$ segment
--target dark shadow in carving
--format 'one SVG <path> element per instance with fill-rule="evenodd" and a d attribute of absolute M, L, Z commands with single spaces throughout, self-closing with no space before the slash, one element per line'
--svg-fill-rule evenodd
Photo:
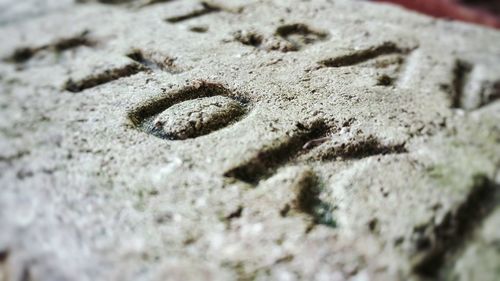
<path fill-rule="evenodd" d="M 457 60 L 454 67 L 453 72 L 453 78 L 451 96 L 451 108 L 461 108 L 463 105 L 464 89 L 471 72 L 472 72 L 472 65 L 464 61 Z"/>
<path fill-rule="evenodd" d="M 222 10 L 221 7 L 216 6 L 207 2 L 201 2 L 202 8 L 193 11 L 183 15 L 170 17 L 166 19 L 167 22 L 172 23 L 177 23 L 188 20 L 194 18 L 206 15 L 212 13 L 219 12 Z"/>
<path fill-rule="evenodd" d="M 245 45 L 252 46 L 256 48 L 260 47 L 264 40 L 264 36 L 253 30 L 239 30 L 233 33 L 233 35 L 234 39 L 239 42 Z"/>
<path fill-rule="evenodd" d="M 474 64 L 461 60 L 457 60 L 453 68 L 451 87 L 447 85 L 443 85 L 443 89 L 447 91 L 449 95 L 450 107 L 456 109 L 462 109 L 470 111 L 478 109 L 500 99 L 500 80 L 496 79 L 485 79 L 482 77 L 473 75 L 475 68 Z"/>
<path fill-rule="evenodd" d="M 430 224 L 414 231 L 419 235 L 417 242 L 417 250 L 422 252 L 417 261 L 415 261 L 413 269 L 418 274 L 429 278 L 442 280 L 440 275 L 443 271 L 446 264 L 454 261 L 449 259 L 449 254 L 459 249 L 465 245 L 474 231 L 489 214 L 497 207 L 500 200 L 500 186 L 484 175 L 476 175 L 473 182 L 473 186 L 465 199 L 456 209 L 449 212 L 443 220 L 438 225 Z"/>
<path fill-rule="evenodd" d="M 293 51 L 297 51 L 308 45 L 312 44 L 318 41 L 322 41 L 328 38 L 328 33 L 324 31 L 316 30 L 311 28 L 305 24 L 299 23 L 295 23 L 293 24 L 289 24 L 278 27 L 275 34 L 290 43 L 286 46 L 279 49 L 284 52 Z"/>
<path fill-rule="evenodd" d="M 359 64 L 376 58 L 383 55 L 396 54 L 405 54 L 409 53 L 409 49 L 402 48 L 398 46 L 392 42 L 386 42 L 381 45 L 358 51 L 354 51 L 348 54 L 341 56 L 333 58 L 326 59 L 319 62 L 320 67 L 340 67 L 351 66 Z"/>
<path fill-rule="evenodd" d="M 245 182 L 257 185 L 258 181 L 272 174 L 276 168 L 291 159 L 295 158 L 297 154 L 301 151 L 303 147 L 309 140 L 314 139 L 325 134 L 328 129 L 323 122 L 316 122 L 309 128 L 299 128 L 289 134 L 287 138 L 285 138 L 277 141 L 280 142 L 263 149 L 247 162 L 226 172 L 224 175 L 228 177 L 236 178 Z"/>
<path fill-rule="evenodd" d="M 376 155 L 396 154 L 407 153 L 405 146 L 405 143 L 391 144 L 389 145 L 381 144 L 379 140 L 371 135 L 360 139 L 353 138 L 339 144 L 335 144 L 330 146 L 320 147 L 318 152 L 314 157 L 315 160 L 325 161 L 337 159 L 339 157 L 343 159 L 360 159 Z M 322 139 L 324 142 L 329 140 Z"/>
<path fill-rule="evenodd" d="M 480 96 L 480 102 L 478 107 L 482 107 L 487 105 L 495 101 L 500 99 L 500 80 L 499 80 L 492 82 L 483 84 L 481 89 Z"/>
<path fill-rule="evenodd" d="M 82 3 L 97 2 L 102 4 L 113 5 L 115 5 L 136 4 L 139 8 L 156 4 L 170 2 L 174 0 L 76 0 L 77 3 Z"/>
<path fill-rule="evenodd" d="M 172 140 L 178 140 L 198 137 L 220 129 L 240 120 L 246 113 L 248 104 L 248 100 L 234 94 L 229 90 L 220 84 L 207 82 L 201 82 L 173 92 L 159 98 L 152 100 L 130 112 L 128 115 L 134 126 L 147 133 L 163 139 Z M 191 120 L 181 120 L 181 129 L 175 129 L 165 128 L 169 123 L 165 124 L 160 115 L 182 105 L 184 103 L 191 103 L 184 108 L 197 107 L 197 103 L 203 109 L 204 106 L 215 106 L 220 108 L 220 110 L 204 112 L 194 112 L 204 116 L 202 121 L 198 122 Z M 184 112 L 185 114 L 179 114 L 179 118 L 186 116 L 192 116 L 191 112 Z M 175 119 L 176 114 L 171 114 Z"/>
<path fill-rule="evenodd" d="M 65 90 L 76 93 L 91 88 L 116 80 L 136 74 L 139 72 L 146 70 L 142 65 L 135 63 L 131 63 L 119 68 L 111 69 L 105 71 L 101 73 L 95 74 L 78 81 L 74 81 L 70 79 L 65 83 L 64 88 Z"/>
<path fill-rule="evenodd" d="M 80 34 L 76 36 L 67 38 L 63 38 L 56 41 L 52 43 L 46 45 L 35 47 L 22 47 L 15 50 L 13 54 L 6 59 L 6 61 L 14 63 L 23 63 L 29 60 L 34 56 L 40 52 L 48 50 L 57 53 L 83 46 L 93 46 L 97 43 L 88 37 L 89 31 L 85 31 Z"/>
<path fill-rule="evenodd" d="M 333 216 L 333 206 L 326 202 L 320 199 L 321 188 L 322 184 L 320 180 L 314 172 L 310 172 L 303 177 L 299 179 L 298 186 L 296 201 L 294 207 L 298 210 L 312 217 L 314 224 L 321 224 L 330 227 L 335 228 L 337 224 Z"/>
<path fill-rule="evenodd" d="M 148 69 L 153 70 L 160 70 L 175 74 L 182 72 L 182 70 L 174 63 L 175 59 L 167 56 L 162 56 L 161 60 L 158 55 L 156 56 L 150 53 L 147 53 L 139 49 L 135 49 L 130 53 L 126 56 L 139 63 Z"/>

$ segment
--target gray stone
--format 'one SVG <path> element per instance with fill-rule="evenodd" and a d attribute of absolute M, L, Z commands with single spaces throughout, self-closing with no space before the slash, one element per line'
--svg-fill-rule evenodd
<path fill-rule="evenodd" d="M 73 1 L 9 1 L 0 15 L 0 90 L 0 280 L 458 280 L 494 280 L 498 273 L 498 206 L 500 154 L 500 108 L 499 98 L 500 32 L 482 27 L 433 19 L 387 5 L 345 0 L 281 1 Z"/>

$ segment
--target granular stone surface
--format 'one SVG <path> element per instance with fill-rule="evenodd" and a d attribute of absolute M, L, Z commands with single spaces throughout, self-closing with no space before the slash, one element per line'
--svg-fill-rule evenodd
<path fill-rule="evenodd" d="M 281 1 L 79 0 L 4 0 L 0 5 L 0 169 L 0 280 L 453 280 L 498 280 L 500 273 L 500 31 L 472 25 L 437 20 L 388 5 L 342 0 Z"/>

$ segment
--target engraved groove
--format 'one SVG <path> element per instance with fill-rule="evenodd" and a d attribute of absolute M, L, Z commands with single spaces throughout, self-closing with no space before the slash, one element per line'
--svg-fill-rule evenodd
<path fill-rule="evenodd" d="M 476 227 L 489 215 L 498 204 L 500 197 L 500 186 L 485 176 L 483 175 L 475 175 L 473 186 L 465 199 L 456 209 L 449 212 L 441 223 L 434 225 L 431 224 L 424 228 L 417 230 L 422 235 L 419 240 L 425 239 L 426 243 L 419 243 L 425 246 L 422 253 L 415 259 L 413 268 L 416 273 L 428 277 L 438 277 L 449 257 L 449 255 L 465 245 Z"/>
<path fill-rule="evenodd" d="M 188 20 L 194 18 L 203 16 L 211 13 L 220 12 L 222 9 L 219 7 L 214 5 L 207 2 L 201 2 L 202 8 L 193 11 L 183 15 L 175 16 L 167 18 L 166 21 L 170 23 L 177 23 Z"/>
<path fill-rule="evenodd" d="M 308 215 L 313 219 L 313 223 L 325 225 L 331 227 L 336 227 L 336 223 L 333 217 L 333 207 L 329 204 L 320 199 L 321 188 L 321 183 L 316 174 L 311 171 L 299 178 L 295 190 L 296 196 L 294 206 L 297 210 Z"/>
<path fill-rule="evenodd" d="M 7 61 L 15 63 L 22 63 L 26 62 L 32 58 L 38 53 L 46 50 L 58 53 L 83 46 L 94 46 L 95 42 L 88 38 L 88 31 L 85 31 L 80 34 L 76 36 L 67 38 L 63 38 L 49 44 L 36 47 L 21 47 L 15 50 L 13 54 L 6 59 Z"/>
<path fill-rule="evenodd" d="M 374 47 L 358 51 L 353 52 L 345 55 L 333 58 L 326 59 L 319 62 L 319 65 L 323 67 L 343 67 L 356 65 L 376 58 L 383 55 L 396 54 L 408 54 L 409 50 L 399 47 L 395 43 L 391 42 L 386 42 L 381 45 Z"/>
<path fill-rule="evenodd" d="M 308 45 L 312 44 L 318 41 L 322 41 L 328 39 L 328 33 L 323 31 L 316 30 L 311 28 L 305 24 L 299 23 L 295 23 L 293 24 L 283 25 L 277 28 L 275 34 L 288 42 L 285 48 L 280 48 L 280 51 L 286 52 L 289 51 L 297 51 Z"/>
<path fill-rule="evenodd" d="M 300 128 L 293 132 L 279 143 L 263 149 L 253 157 L 245 163 L 228 171 L 224 175 L 227 177 L 235 178 L 248 183 L 255 184 L 260 180 L 272 174 L 277 167 L 296 156 L 302 149 L 304 145 L 311 139 L 313 139 L 325 134 L 327 130 L 327 128 L 323 122 L 316 122 L 309 128 Z"/>
<path fill-rule="evenodd" d="M 452 75 L 451 87 L 445 87 L 444 89 L 448 90 L 450 102 L 450 107 L 456 109 L 462 109 L 472 111 L 485 106 L 495 101 L 500 98 L 500 81 L 493 70 L 489 68 L 484 69 L 484 65 L 477 65 L 461 60 L 457 60 L 453 66 Z"/>
<path fill-rule="evenodd" d="M 239 42 L 245 45 L 252 46 L 256 48 L 259 48 L 262 44 L 264 40 L 264 36 L 253 30 L 239 30 L 233 33 L 233 35 L 234 39 Z"/>
<path fill-rule="evenodd" d="M 312 219 L 313 225 L 309 226 L 307 231 L 310 231 L 315 225 L 320 224 L 330 227 L 336 227 L 336 222 L 333 216 L 333 206 L 321 199 L 321 195 L 323 183 L 314 171 L 308 166 L 302 167 L 289 167 L 278 173 L 268 182 L 259 187 L 269 192 L 266 193 L 273 193 L 277 194 L 284 193 L 273 198 L 273 204 L 278 206 L 280 215 L 284 217 L 292 216 L 298 213 L 304 214 Z M 279 181 L 282 187 L 276 187 L 275 181 Z"/>
<path fill-rule="evenodd" d="M 133 8 L 141 8 L 152 5 L 170 2 L 175 0 L 76 0 L 77 3 L 89 3 L 96 2 L 101 4 L 110 5 L 114 5 L 118 6 L 122 5 L 127 6 Z"/>
<path fill-rule="evenodd" d="M 318 148 L 319 151 L 313 157 L 314 159 L 323 161 L 332 160 L 339 158 L 344 159 L 360 159 L 377 155 L 395 154 L 408 153 L 405 147 L 405 143 L 390 144 L 386 145 L 381 143 L 378 139 L 371 135 L 363 138 L 351 138 L 346 141 L 342 141 L 339 143 L 334 143 L 331 145 L 326 145 Z M 334 140 L 331 138 L 325 139 L 322 141 Z"/>
<path fill-rule="evenodd" d="M 480 102 L 477 108 L 485 106 L 499 99 L 500 99 L 500 80 L 489 83 L 486 83 L 482 85 L 480 92 Z"/>
<path fill-rule="evenodd" d="M 137 108 L 130 112 L 128 116 L 134 126 L 147 133 L 163 139 L 172 140 L 178 140 L 198 137 L 220 129 L 241 119 L 245 114 L 248 101 L 244 98 L 238 97 L 220 84 L 207 82 L 202 82 L 184 88 L 157 99 L 152 100 Z"/>
<path fill-rule="evenodd" d="M 463 102 L 465 91 L 465 87 L 472 71 L 473 66 L 469 63 L 461 60 L 457 60 L 454 67 L 453 72 L 453 78 L 451 96 L 451 108 L 463 108 Z"/>
<path fill-rule="evenodd" d="M 95 75 L 92 75 L 81 80 L 74 81 L 70 79 L 66 82 L 64 88 L 68 91 L 76 93 L 91 88 L 120 79 L 126 77 L 131 76 L 140 72 L 146 70 L 142 65 L 135 63 L 131 63 L 119 68 L 111 69 Z"/>
<path fill-rule="evenodd" d="M 152 53 L 147 53 L 139 49 L 135 49 L 130 53 L 126 56 L 147 68 L 151 70 L 162 70 L 170 73 L 175 74 L 182 72 L 182 70 L 174 63 L 175 59 L 170 57 L 156 55 Z"/>
<path fill-rule="evenodd" d="M 144 1 L 143 1 L 139 3 L 139 7 L 144 7 L 157 4 L 165 3 L 173 1 L 174 0 L 146 0 Z"/>

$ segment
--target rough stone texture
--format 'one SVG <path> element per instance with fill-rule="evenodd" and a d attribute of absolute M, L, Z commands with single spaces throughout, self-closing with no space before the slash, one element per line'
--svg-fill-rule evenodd
<path fill-rule="evenodd" d="M 430 19 L 395 7 L 355 1 L 150 1 L 6 1 L 1 3 L 0 25 L 0 83 L 0 280 L 497 280 L 500 273 L 498 196 L 500 180 L 500 32 L 484 28 Z M 148 123 L 176 111 L 173 117 L 181 129 L 198 122 L 204 130 L 193 130 L 185 140 L 165 140 L 156 130 L 174 130 Z M 243 112 L 231 112 L 232 105 L 210 110 L 215 99 L 237 105 Z"/>
<path fill-rule="evenodd" d="M 226 97 L 218 96 L 190 100 L 174 105 L 161 113 L 153 120 L 154 129 L 159 129 L 167 138 L 176 139 L 184 139 L 197 137 L 218 129 L 224 126 L 244 113 L 242 106 L 238 102 Z"/>

